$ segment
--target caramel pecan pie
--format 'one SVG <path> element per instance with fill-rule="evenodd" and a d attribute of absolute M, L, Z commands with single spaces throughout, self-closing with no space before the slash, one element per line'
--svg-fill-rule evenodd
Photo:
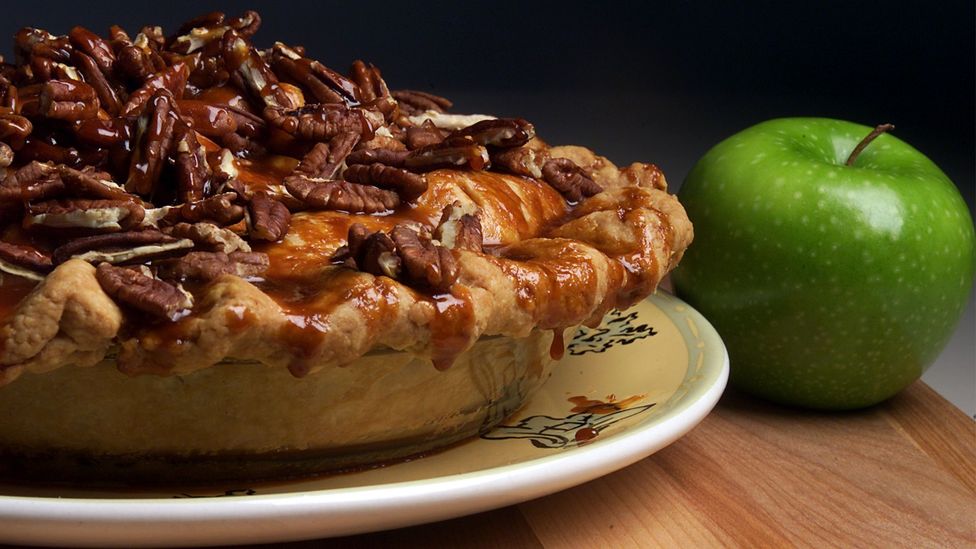
<path fill-rule="evenodd" d="M 581 147 L 550 147 L 536 136 L 534 125 L 524 119 L 452 114 L 450 100 L 420 91 L 391 91 L 376 66 L 356 60 L 347 76 L 310 57 L 304 48 L 278 42 L 264 50 L 250 42 L 261 21 L 256 12 L 233 18 L 214 12 L 189 21 L 171 36 L 149 25 L 133 36 L 115 26 L 104 37 L 78 26 L 63 36 L 28 27 L 15 35 L 15 63 L 0 64 L 0 456 L 30 458 L 48 455 L 128 456 L 131 463 L 206 455 L 289 455 L 318 449 L 331 467 L 392 455 L 373 450 L 392 444 L 413 452 L 484 429 L 513 411 L 546 375 L 550 355 L 560 355 L 564 330 L 598 323 L 609 309 L 627 307 L 646 297 L 680 258 L 692 238 L 692 227 L 655 165 L 636 163 L 623 169 Z M 450 396 L 455 393 L 474 394 L 494 408 Z M 337 458 L 351 447 L 357 459 Z"/>

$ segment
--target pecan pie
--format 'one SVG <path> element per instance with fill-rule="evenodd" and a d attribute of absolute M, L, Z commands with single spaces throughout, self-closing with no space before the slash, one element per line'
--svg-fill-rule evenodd
<path fill-rule="evenodd" d="M 636 163 L 623 169 L 581 147 L 549 147 L 524 119 L 452 114 L 450 100 L 420 91 L 391 91 L 376 66 L 356 60 L 347 76 L 312 58 L 304 48 L 279 42 L 261 50 L 250 41 L 261 23 L 257 12 L 238 17 L 215 12 L 190 20 L 171 36 L 151 25 L 132 35 L 113 25 L 104 37 L 79 26 L 62 35 L 27 27 L 14 36 L 15 62 L 0 65 L 0 473 L 16 475 L 40 467 L 48 477 L 71 477 L 80 468 L 108 478 L 163 477 L 173 464 L 205 464 L 200 478 L 289 474 L 407 455 L 475 434 L 511 414 L 546 377 L 568 329 L 597 324 L 609 309 L 627 307 L 650 295 L 691 241 L 692 227 L 655 165 Z"/>

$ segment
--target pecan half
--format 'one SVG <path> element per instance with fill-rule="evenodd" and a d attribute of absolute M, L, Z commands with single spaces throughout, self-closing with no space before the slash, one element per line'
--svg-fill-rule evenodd
<path fill-rule="evenodd" d="M 50 80 L 43 85 L 39 99 L 40 114 L 49 118 L 72 121 L 95 117 L 99 108 L 99 103 L 97 93 L 93 87 L 83 82 L 70 80 Z"/>
<path fill-rule="evenodd" d="M 591 179 L 582 168 L 575 164 L 572 160 L 564 158 L 555 158 L 547 161 L 542 168 L 542 174 L 545 181 L 558 191 L 571 202 L 578 202 L 584 198 L 597 194 L 603 191 L 602 187 Z"/>
<path fill-rule="evenodd" d="M 312 148 L 302 159 L 292 174 L 305 176 L 310 178 L 327 179 L 333 179 L 340 166 L 350 153 L 359 140 L 359 134 L 352 132 L 345 132 L 337 135 L 328 143 L 317 143 Z"/>
<path fill-rule="evenodd" d="M 75 49 L 75 53 L 82 53 L 91 58 L 95 63 L 100 72 L 106 75 L 111 74 L 114 68 L 115 56 L 110 44 L 102 38 L 84 27 L 76 26 L 69 31 L 68 37 Z"/>
<path fill-rule="evenodd" d="M 476 208 L 472 205 L 466 207 L 459 201 L 455 201 L 444 208 L 441 219 L 433 235 L 443 246 L 449 249 L 461 249 L 479 252 L 483 252 L 483 233 L 481 224 L 476 212 Z"/>
<path fill-rule="evenodd" d="M 266 193 L 256 193 L 249 202 L 249 209 L 251 216 L 251 230 L 248 235 L 253 239 L 269 241 L 277 241 L 284 237 L 290 226 L 291 214 L 286 206 Z"/>
<path fill-rule="evenodd" d="M 167 90 L 175 97 L 182 97 L 189 74 L 189 66 L 183 62 L 177 62 L 170 67 L 160 72 L 151 78 L 145 81 L 141 87 L 130 95 L 122 110 L 123 116 L 139 115 L 160 88 Z"/>
<path fill-rule="evenodd" d="M 526 143 L 535 136 L 534 126 L 525 120 L 516 118 L 482 120 L 452 133 L 449 138 L 466 137 L 481 145 L 505 148 L 518 147 Z M 433 123 L 428 120 L 425 124 L 429 122 L 432 127 Z"/>
<path fill-rule="evenodd" d="M 173 209 L 161 220 L 161 224 L 172 225 L 181 222 L 194 223 L 204 221 L 210 221 L 222 226 L 231 225 L 240 221 L 244 218 L 245 212 L 244 208 L 235 202 L 239 195 L 234 192 L 228 192 L 209 197 L 199 201 L 185 203 Z"/>
<path fill-rule="evenodd" d="M 190 252 L 182 257 L 175 259 L 158 261 L 154 263 L 160 277 L 175 280 L 190 280 L 211 281 L 225 274 L 230 274 L 242 277 L 260 276 L 266 271 L 269 265 L 269 260 L 267 254 L 256 252 L 233 252 L 229 254 L 222 252 Z"/>
<path fill-rule="evenodd" d="M 105 74 L 96 61 L 89 55 L 76 51 L 73 56 L 79 71 L 83 75 L 86 82 L 89 83 L 96 92 L 100 102 L 100 106 L 107 112 L 112 115 L 118 115 L 122 107 L 118 95 L 106 77 Z"/>
<path fill-rule="evenodd" d="M 196 223 L 179 223 L 173 226 L 162 229 L 164 233 L 177 238 L 192 240 L 196 247 L 204 250 L 228 253 L 239 251 L 248 252 L 252 251 L 249 244 L 231 230 L 206 222 Z"/>
<path fill-rule="evenodd" d="M 128 179 L 124 185 L 127 190 L 143 196 L 151 195 L 166 159 L 172 148 L 175 124 L 179 118 L 179 114 L 176 110 L 173 96 L 168 90 L 160 88 L 156 91 L 149 102 L 149 109 L 137 120 L 136 142 L 130 162 Z"/>
<path fill-rule="evenodd" d="M 13 151 L 10 146 L 0 140 L 0 168 L 6 169 L 13 161 L 15 156 Z"/>
<path fill-rule="evenodd" d="M 277 77 L 258 52 L 243 38 L 235 30 L 228 30 L 223 36 L 223 61 L 229 71 L 237 71 L 249 90 L 269 107 L 277 107 L 287 109 L 292 109 L 301 106 L 279 85 Z"/>
<path fill-rule="evenodd" d="M 337 210 L 353 213 L 377 213 L 386 212 L 399 206 L 400 200 L 396 193 L 370 186 L 343 181 L 334 181 L 310 178 L 300 175 L 285 177 L 284 184 L 289 193 L 309 208 L 314 209 Z"/>
<path fill-rule="evenodd" d="M 438 128 L 429 120 L 425 120 L 421 126 L 416 126 L 408 127 L 405 132 L 405 143 L 408 149 L 413 150 L 442 143 L 449 133 Z"/>
<path fill-rule="evenodd" d="M 350 182 L 375 186 L 396 191 L 402 201 L 409 202 L 416 200 L 427 190 L 428 186 L 426 179 L 422 176 L 402 169 L 377 163 L 368 165 L 361 164 L 349 166 L 343 174 L 343 178 Z"/>
<path fill-rule="evenodd" d="M 41 228 L 59 230 L 75 230 L 101 232 L 117 232 L 137 226 L 142 222 L 145 212 L 143 207 L 129 200 L 77 199 L 73 200 L 55 200 L 30 204 L 24 219 L 24 227 L 28 229 Z"/>
<path fill-rule="evenodd" d="M 318 142 L 327 141 L 339 134 L 347 132 L 358 133 L 365 139 L 372 139 L 374 125 L 369 120 L 367 111 L 356 108 L 347 108 L 343 105 L 331 104 L 310 104 L 298 109 L 290 110 L 274 107 L 264 109 L 264 117 L 268 123 L 297 138 Z"/>
<path fill-rule="evenodd" d="M 132 198 L 123 188 L 109 179 L 107 174 L 97 174 L 90 170 L 83 171 L 65 166 L 59 166 L 57 172 L 67 191 L 77 198 L 93 198 L 111 200 L 128 200 Z"/>
<path fill-rule="evenodd" d="M 177 103 L 184 121 L 197 132 L 208 137 L 220 137 L 229 133 L 236 132 L 238 128 L 237 120 L 226 106 L 212 104 L 199 100 L 177 99 Z"/>
<path fill-rule="evenodd" d="M 50 164 L 33 161 L 26 165 L 8 173 L 0 185 L 0 202 L 40 200 L 61 194 L 64 190 L 64 184 L 58 176 L 57 169 Z"/>
<path fill-rule="evenodd" d="M 356 85 L 348 79 L 317 61 L 306 58 L 296 50 L 277 41 L 272 50 L 272 68 L 285 78 L 304 87 L 320 103 L 344 103 L 349 105 L 356 100 Z"/>
<path fill-rule="evenodd" d="M 175 286 L 161 280 L 152 278 L 138 271 L 103 263 L 96 268 L 96 277 L 103 290 L 111 297 L 121 303 L 154 316 L 176 320 L 181 312 L 192 307 L 192 300 L 188 295 Z"/>
<path fill-rule="evenodd" d="M 75 136 L 83 143 L 97 147 L 110 147 L 124 143 L 130 136 L 129 126 L 124 119 L 118 118 L 107 119 L 91 118 L 71 123 L 71 129 Z"/>
<path fill-rule="evenodd" d="M 436 291 L 447 291 L 457 280 L 459 273 L 457 264 L 450 250 L 422 237 L 418 232 L 403 224 L 397 224 L 393 229 L 390 236 L 395 244 L 403 265 L 402 277 L 408 282 L 429 288 Z"/>
<path fill-rule="evenodd" d="M 400 110 L 410 115 L 420 114 L 427 111 L 444 112 L 450 109 L 454 105 L 451 101 L 443 97 L 421 91 L 407 90 L 398 90 L 392 92 L 392 96 L 399 102 Z"/>
<path fill-rule="evenodd" d="M 138 259 L 144 260 L 166 254 L 173 251 L 193 247 L 192 241 L 167 235 L 157 230 L 140 230 L 96 235 L 73 239 L 54 250 L 52 257 L 55 266 L 72 258 L 76 258 L 95 263 L 107 262 L 112 264 L 123 263 Z"/>
<path fill-rule="evenodd" d="M 51 257 L 45 253 L 31 246 L 21 245 L 0 241 L 0 271 L 34 280 L 43 280 L 42 274 L 49 272 L 54 268 Z"/>
<path fill-rule="evenodd" d="M 380 231 L 371 233 L 364 225 L 356 223 L 349 227 L 347 245 L 338 249 L 334 259 L 343 262 L 349 267 L 378 276 L 385 276 L 395 279 L 399 278 L 401 273 L 401 260 L 396 251 L 396 246 L 392 239 L 387 234 Z"/>
<path fill-rule="evenodd" d="M 181 122 L 177 127 L 174 161 L 177 174 L 178 190 L 177 196 L 181 202 L 188 202 L 202 200 L 209 192 L 212 172 L 207 160 L 205 149 L 199 142 L 195 131 Z"/>
<path fill-rule="evenodd" d="M 15 114 L 8 113 L 4 114 L 0 114 L 0 140 L 5 142 L 15 149 L 20 149 L 24 144 L 26 139 L 33 132 L 33 125 L 28 118 Z"/>
<path fill-rule="evenodd" d="M 357 98 L 363 106 L 381 112 L 386 119 L 392 118 L 397 108 L 397 102 L 391 95 L 379 69 L 371 64 L 367 64 L 360 60 L 353 62 L 351 73 L 351 80 L 356 83 Z"/>
<path fill-rule="evenodd" d="M 429 171 L 446 168 L 460 168 L 467 167 L 474 170 L 480 170 L 485 168 L 489 165 L 490 161 L 487 149 L 483 146 L 472 143 L 456 145 L 447 143 L 430 146 L 412 151 L 407 155 L 402 166 L 413 171 Z"/>
<path fill-rule="evenodd" d="M 518 147 L 506 149 L 497 149 L 490 152 L 491 167 L 495 170 L 516 175 L 540 179 L 543 177 L 542 167 L 548 158 L 545 153 L 526 147 Z"/>
<path fill-rule="evenodd" d="M 375 149 L 363 149 L 355 151 L 349 154 L 346 159 L 347 165 L 365 164 L 364 165 L 377 163 L 395 167 L 403 167 L 409 152 L 407 151 L 378 148 Z"/>

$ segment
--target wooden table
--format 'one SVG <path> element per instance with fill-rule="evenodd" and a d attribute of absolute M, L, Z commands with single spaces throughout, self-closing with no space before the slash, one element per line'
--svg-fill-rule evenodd
<path fill-rule="evenodd" d="M 760 402 L 729 390 L 709 417 L 688 435 L 662 451 L 616 473 L 557 494 L 490 512 L 416 527 L 329 540 L 329 548 L 397 545 L 433 547 L 692 547 L 715 546 L 774 547 L 976 547 L 976 423 L 920 381 L 895 398 L 875 408 L 851 413 L 822 413 L 799 411 Z M 285 547 L 320 547 L 327 544 L 319 541 L 290 544 Z"/>

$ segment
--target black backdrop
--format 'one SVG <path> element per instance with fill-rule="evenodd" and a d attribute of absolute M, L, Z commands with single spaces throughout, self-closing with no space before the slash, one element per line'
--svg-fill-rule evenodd
<path fill-rule="evenodd" d="M 38 26 L 61 34 L 77 23 L 103 34 L 114 22 L 134 32 L 145 23 L 161 24 L 169 32 L 190 16 L 216 9 L 236 13 L 250 7 L 260 11 L 265 22 L 255 42 L 266 46 L 276 39 L 307 46 L 311 55 L 340 70 L 359 57 L 379 65 L 391 87 L 429 90 L 454 98 L 458 111 L 516 115 L 531 119 L 547 142 L 588 145 L 621 164 L 637 160 L 658 162 L 676 189 L 696 159 L 717 141 L 758 121 L 777 116 L 810 115 L 844 118 L 871 125 L 891 121 L 899 127 L 895 133 L 927 154 L 949 174 L 972 206 L 974 178 L 974 48 L 974 4 L 971 0 L 912 2 L 605 2 L 380 2 L 220 2 L 196 1 L 130 2 L 87 2 L 25 1 L 4 5 L 0 35 L 11 36 L 20 26 Z"/>

